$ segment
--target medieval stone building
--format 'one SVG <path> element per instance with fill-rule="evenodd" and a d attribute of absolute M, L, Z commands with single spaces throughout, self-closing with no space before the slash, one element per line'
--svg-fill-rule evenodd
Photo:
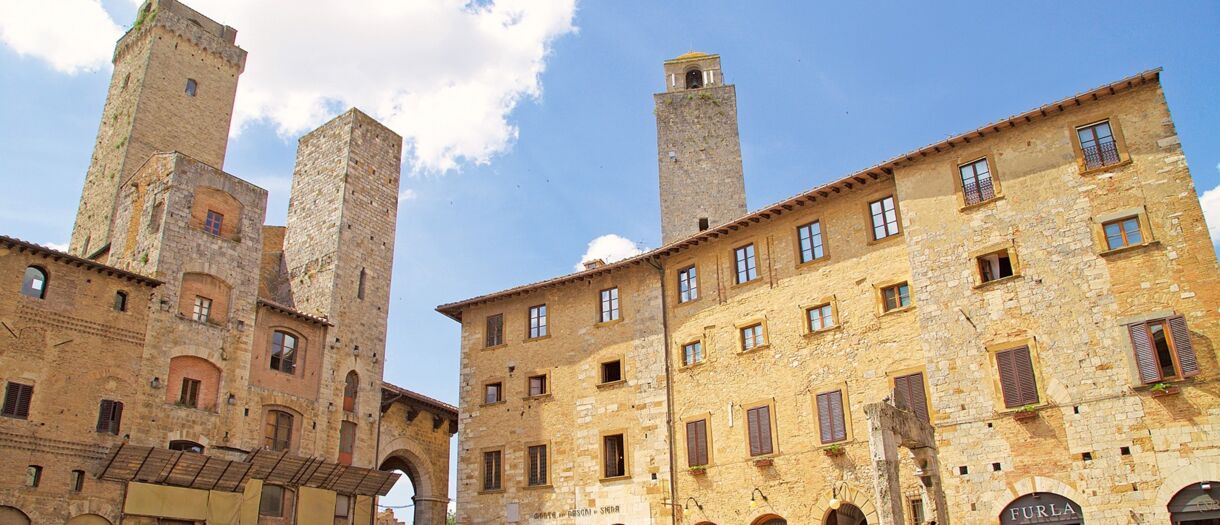
<path fill-rule="evenodd" d="M 0 522 L 4 524 L 238 524 L 372 524 L 377 502 L 405 471 L 415 488 L 415 524 L 443 524 L 447 503 L 449 440 L 457 425 L 455 407 L 383 382 L 402 138 L 355 108 L 300 138 L 286 227 L 264 225 L 267 191 L 222 170 L 238 77 L 244 68 L 246 53 L 236 45 L 236 32 L 173 0 L 149 0 L 115 48 L 114 70 L 68 254 L 9 237 L 0 237 L 0 376 L 5 395 L 0 420 Z"/>
<path fill-rule="evenodd" d="M 716 56 L 692 52 L 664 64 L 666 92 L 656 95 L 663 247 L 626 260 L 437 307 L 462 324 L 458 488 L 459 524 L 920 524 L 1219 523 L 1220 502 L 1220 405 L 1214 396 L 1220 376 L 1220 270 L 1155 69 L 932 144 L 747 214 L 733 94 Z"/>

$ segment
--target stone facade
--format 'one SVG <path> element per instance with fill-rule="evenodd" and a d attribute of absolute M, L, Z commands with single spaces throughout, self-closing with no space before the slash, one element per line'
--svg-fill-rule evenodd
<path fill-rule="evenodd" d="M 651 507 L 650 519 L 684 523 L 914 523 L 913 511 L 941 523 L 1035 523 L 1020 517 L 1051 501 L 1061 516 L 1068 502 L 1084 523 L 1161 523 L 1203 515 L 1186 513 L 1185 495 L 1214 501 L 1202 488 L 1220 474 L 1216 448 L 1217 405 L 1209 393 L 1220 373 L 1215 344 L 1220 334 L 1220 271 L 1160 84 L 1158 71 L 1146 72 L 907 154 L 631 259 L 437 308 L 462 324 L 462 386 L 459 440 L 458 523 L 634 523 L 629 517 L 548 514 L 558 493 L 569 507 Z M 546 489 L 529 488 L 521 476 L 530 463 L 522 451 L 531 442 L 556 443 L 553 464 L 577 470 L 595 465 L 600 445 L 588 436 L 620 425 L 624 406 L 637 408 L 658 399 L 668 424 L 658 442 L 630 443 L 627 455 L 667 466 L 654 479 L 631 476 L 633 489 L 609 494 L 596 476 L 556 476 Z M 611 400 L 617 411 L 590 419 L 578 404 L 597 383 L 590 366 L 618 347 L 628 362 L 648 362 L 652 388 Z M 1148 379 L 1149 353 L 1136 348 L 1138 323 L 1174 318 L 1166 379 Z M 606 330 L 596 322 L 599 290 L 619 286 L 627 334 L 606 341 L 590 337 Z M 1106 121 L 1116 147 L 1102 163 L 1085 155 L 1078 129 Z M 480 492 L 481 450 L 504 448 L 503 493 Z M 544 302 L 554 323 L 554 335 L 538 343 L 522 337 L 528 307 Z M 522 379 L 537 370 L 549 372 L 551 390 L 545 400 L 521 399 Z M 506 323 L 504 344 L 485 349 L 486 317 L 502 312 Z M 751 447 L 752 414 L 768 420 L 771 450 Z M 983 160 L 990 176 L 987 186 L 963 183 L 961 168 Z M 1112 247 L 1102 227 L 1116 220 L 1140 232 Z M 482 385 L 504 379 L 508 395 L 503 404 L 484 405 Z M 1027 349 L 1029 371 L 1000 379 L 1014 355 L 1013 349 Z M 803 256 L 802 227 L 817 224 L 817 257 Z M 739 279 L 739 250 L 749 246 L 755 271 Z M 688 423 L 706 427 L 706 446 L 688 440 Z M 757 326 L 764 340 L 747 348 L 743 329 Z M 906 301 L 887 301 L 887 289 L 905 284 Z M 683 347 L 699 342 L 700 356 L 689 363 Z M 826 325 L 810 325 L 810 311 L 827 313 Z M 661 152 L 663 204 L 666 200 L 665 151 Z M 681 274 L 694 269 L 697 295 Z M 834 396 L 841 401 L 841 420 L 830 406 Z"/>
<path fill-rule="evenodd" d="M 397 478 L 382 471 L 401 470 L 411 477 L 417 493 L 416 524 L 441 525 L 446 518 L 449 440 L 456 429 L 456 408 L 382 381 L 402 138 L 354 108 L 302 138 L 294 174 L 288 227 L 265 226 L 267 191 L 221 170 L 234 93 L 245 55 L 235 44 L 235 32 L 172 0 L 153 0 L 141 7 L 141 19 L 116 46 L 115 71 L 69 254 L 0 236 L 0 321 L 8 334 L 0 339 L 0 386 L 15 394 L 32 386 L 28 401 L 11 399 L 21 409 L 0 417 L 0 523 L 157 523 L 160 518 L 212 523 L 372 523 L 376 496 L 387 492 Z M 283 515 L 260 512 L 258 500 L 271 484 L 285 489 Z M 44 275 L 37 295 L 25 290 L 29 267 Z M 193 95 L 182 90 L 186 77 L 195 81 Z M 246 471 L 231 486 L 224 476 Z"/>

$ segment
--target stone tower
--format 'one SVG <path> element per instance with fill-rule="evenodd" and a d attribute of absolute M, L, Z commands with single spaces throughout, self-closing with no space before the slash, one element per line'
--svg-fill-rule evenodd
<path fill-rule="evenodd" d="M 745 192 L 737 118 L 735 86 L 724 83 L 719 56 L 692 51 L 664 63 L 666 91 L 654 95 L 657 131 L 663 244 L 667 244 L 702 230 L 728 221 L 746 213 Z"/>
<path fill-rule="evenodd" d="M 333 371 L 336 377 L 323 379 L 323 388 L 337 388 L 332 398 L 340 398 L 346 374 L 353 370 L 358 376 L 361 393 L 379 393 L 383 368 L 396 222 L 402 138 L 361 111 L 352 109 L 300 138 L 293 177 L 283 252 L 295 309 L 326 318 L 334 327 L 328 331 L 325 370 Z M 374 460 L 376 427 L 368 423 L 379 415 L 380 395 L 359 395 L 352 423 L 358 426 L 353 465 L 370 466 Z M 351 418 L 345 411 L 335 411 L 336 417 Z"/>
<path fill-rule="evenodd" d="M 221 170 L 223 166 L 238 77 L 244 69 L 246 52 L 235 45 L 236 30 L 216 22 L 174 0 L 148 0 L 140 7 L 135 25 L 117 42 L 113 58 L 114 68 L 93 153 L 86 177 L 71 241 L 70 253 L 87 257 L 96 255 L 104 259 L 104 248 L 110 244 L 116 189 L 155 152 L 178 151 Z"/>

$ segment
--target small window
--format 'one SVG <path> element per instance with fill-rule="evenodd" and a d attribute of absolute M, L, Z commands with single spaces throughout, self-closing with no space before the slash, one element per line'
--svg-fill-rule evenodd
<path fill-rule="evenodd" d="M 1138 217 L 1129 217 L 1122 219 L 1103 223 L 1103 229 L 1106 239 L 1108 249 L 1112 250 L 1128 246 L 1138 245 L 1143 243 L 1143 237 Z"/>
<path fill-rule="evenodd" d="M 706 231 L 709 227 L 709 219 L 705 217 L 698 219 L 698 231 Z"/>
<path fill-rule="evenodd" d="M 1163 380 L 1180 379 L 1197 375 L 1200 371 L 1189 330 L 1183 316 L 1174 316 L 1164 319 L 1159 319 L 1128 325 L 1128 331 L 1135 354 L 1136 362 L 1141 382 L 1145 384 L 1152 384 Z"/>
<path fill-rule="evenodd" d="M 826 444 L 847 440 L 845 411 L 841 389 L 829 392 L 821 393 L 816 395 L 816 405 L 820 437 L 821 443 Z"/>
<path fill-rule="evenodd" d="M 70 490 L 73 492 L 81 492 L 83 488 L 85 473 L 83 470 L 72 470 L 70 474 Z"/>
<path fill-rule="evenodd" d="M 835 325 L 832 306 L 829 303 L 817 306 L 811 307 L 806 310 L 807 326 L 809 332 L 815 332 L 829 328 Z"/>
<path fill-rule="evenodd" d="M 914 373 L 894 378 L 894 404 L 899 407 L 910 411 L 920 419 L 926 422 L 930 421 L 927 399 L 925 395 L 923 373 Z"/>
<path fill-rule="evenodd" d="M 704 359 L 701 343 L 701 341 L 695 341 L 684 345 L 683 346 L 683 365 L 687 366 L 702 362 Z"/>
<path fill-rule="evenodd" d="M 201 386 L 201 381 L 197 379 L 187 378 L 183 378 L 181 385 L 180 395 L 178 404 L 185 407 L 198 408 L 199 391 Z"/>
<path fill-rule="evenodd" d="M 740 329 L 741 343 L 742 351 L 748 351 L 765 345 L 765 337 L 763 331 L 762 323 L 758 323 L 744 327 Z"/>
<path fill-rule="evenodd" d="M 995 190 L 987 159 L 983 158 L 973 162 L 959 166 L 959 171 L 962 183 L 965 205 L 971 205 L 987 201 L 995 198 Z"/>
<path fill-rule="evenodd" d="M 111 400 L 101 400 L 99 408 L 99 412 L 96 431 L 100 433 L 109 433 L 117 436 L 119 433 L 123 409 L 123 403 Z"/>
<path fill-rule="evenodd" d="M 336 495 L 335 518 L 347 519 L 350 515 L 351 503 L 351 496 L 340 494 Z"/>
<path fill-rule="evenodd" d="M 985 283 L 1013 276 L 1014 271 L 1011 259 L 1007 250 L 1001 251 L 977 257 L 977 261 L 981 282 Z"/>
<path fill-rule="evenodd" d="M 487 404 L 497 403 L 503 400 L 503 392 L 502 383 L 498 382 L 485 384 L 485 388 L 484 403 Z"/>
<path fill-rule="evenodd" d="M 292 436 L 293 416 L 286 412 L 278 410 L 268 410 L 266 420 L 265 447 L 273 451 L 282 451 L 290 449 Z"/>
<path fill-rule="evenodd" d="M 527 448 L 527 452 L 529 463 L 528 479 L 527 481 L 529 486 L 544 486 L 548 484 L 548 447 L 545 445 L 535 445 Z"/>
<path fill-rule="evenodd" d="M 28 266 L 25 271 L 23 280 L 22 295 L 39 299 L 45 299 L 46 295 L 47 275 L 46 271 L 36 266 Z"/>
<path fill-rule="evenodd" d="M 33 488 L 40 486 L 43 467 L 36 465 L 28 465 L 26 473 L 26 486 Z"/>
<path fill-rule="evenodd" d="M 357 298 L 361 300 L 365 299 L 365 291 L 366 279 L 367 273 L 365 268 L 361 268 L 358 278 Z"/>
<path fill-rule="evenodd" d="M 753 243 L 748 245 L 735 249 L 736 273 L 736 281 L 738 284 L 752 281 L 758 277 L 756 264 L 755 249 Z"/>
<path fill-rule="evenodd" d="M 271 369 L 291 374 L 295 373 L 295 367 L 297 359 L 298 340 L 296 336 L 287 333 L 282 331 L 274 331 L 272 341 L 271 355 L 269 363 Z"/>
<path fill-rule="evenodd" d="M 1121 158 L 1108 120 L 1102 122 L 1078 128 L 1077 133 L 1084 160 L 1085 168 L 1089 170 L 1119 163 Z"/>
<path fill-rule="evenodd" d="M 351 465 L 353 456 L 357 428 L 356 423 L 349 421 L 342 421 L 340 431 L 338 463 L 342 465 Z"/>
<path fill-rule="evenodd" d="M 685 74 L 685 83 L 687 89 L 694 89 L 703 87 L 703 72 L 697 69 L 693 69 Z"/>
<path fill-rule="evenodd" d="M 529 308 L 529 327 L 528 336 L 530 339 L 544 337 L 547 335 L 547 309 L 546 304 L 534 306 Z"/>
<path fill-rule="evenodd" d="M 201 296 L 196 296 L 194 301 L 193 312 L 193 320 L 198 322 L 205 323 L 209 322 L 212 299 Z"/>
<path fill-rule="evenodd" d="M 204 453 L 204 446 L 198 443 L 186 440 L 171 440 L 168 446 L 169 450 L 197 453 Z"/>
<path fill-rule="evenodd" d="M 125 312 L 127 309 L 127 302 L 128 296 L 126 292 L 120 291 L 116 291 L 114 299 L 114 310 L 120 312 Z"/>
<path fill-rule="evenodd" d="M 747 426 L 750 456 L 756 456 L 765 455 L 773 453 L 772 433 L 770 417 L 770 407 L 765 405 L 747 410 Z"/>
<path fill-rule="evenodd" d="M 924 507 L 922 499 L 918 498 L 909 499 L 909 507 L 912 518 L 912 524 L 921 525 L 925 523 L 924 514 Z"/>
<path fill-rule="evenodd" d="M 0 415 L 18 419 L 27 419 L 29 414 L 29 410 L 32 399 L 33 386 L 25 384 L 12 382 L 8 382 L 6 386 L 5 396 L 3 406 Z"/>
<path fill-rule="evenodd" d="M 489 491 L 500 490 L 502 487 L 502 451 L 486 451 L 483 455 L 483 491 Z"/>
<path fill-rule="evenodd" d="M 503 344 L 503 335 L 504 331 L 503 314 L 494 314 L 486 318 L 485 343 L 485 347 L 493 347 Z"/>
<path fill-rule="evenodd" d="M 285 489 L 281 485 L 263 485 L 260 499 L 259 516 L 282 517 L 284 508 L 285 498 Z"/>
<path fill-rule="evenodd" d="M 196 80 L 188 78 L 186 83 L 185 90 L 187 95 L 192 97 L 196 96 L 197 90 L 197 84 Z"/>
<path fill-rule="evenodd" d="M 824 256 L 823 238 L 820 222 L 814 222 L 797 228 L 801 263 L 809 262 L 820 258 Z"/>
<path fill-rule="evenodd" d="M 345 378 L 343 405 L 343 410 L 350 412 L 355 410 L 356 399 L 359 388 L 359 376 L 354 370 L 348 372 Z"/>
<path fill-rule="evenodd" d="M 208 210 L 207 213 L 204 225 L 204 231 L 212 235 L 216 236 L 220 235 L 223 219 L 223 215 L 212 210 Z"/>
<path fill-rule="evenodd" d="M 603 478 L 613 478 L 626 476 L 626 459 L 624 447 L 625 443 L 624 434 L 609 435 L 603 437 Z"/>
<path fill-rule="evenodd" d="M 890 196 L 884 198 L 870 203 L 869 206 L 873 229 L 873 240 L 879 240 L 899 234 L 899 225 L 894 198 Z"/>
<path fill-rule="evenodd" d="M 600 312 L 599 321 L 603 323 L 620 319 L 619 296 L 619 291 L 617 287 L 600 291 Z"/>
<path fill-rule="evenodd" d="M 679 303 L 683 303 L 697 299 L 699 296 L 696 267 L 692 265 L 679 271 L 678 278 Z"/>
<path fill-rule="evenodd" d="M 622 360 L 616 360 L 607 362 L 601 364 L 601 382 L 602 384 L 618 382 L 623 380 Z"/>
<path fill-rule="evenodd" d="M 1029 349 L 1026 345 L 1015 349 L 997 352 L 995 355 L 1005 407 L 1010 409 L 1023 407 L 1027 405 L 1037 404 L 1039 400 L 1036 384 L 1036 380 Z"/>
<path fill-rule="evenodd" d="M 905 282 L 895 285 L 882 288 L 883 308 L 886 312 L 910 306 L 911 302 L 910 296 L 909 285 Z"/>
<path fill-rule="evenodd" d="M 528 377 L 527 381 L 528 385 L 528 395 L 532 397 L 545 395 L 549 393 L 548 379 L 546 375 L 537 375 Z"/>
<path fill-rule="evenodd" d="M 708 441 L 707 430 L 707 421 L 702 420 L 686 422 L 686 439 L 688 462 L 688 466 L 693 467 L 709 465 Z"/>

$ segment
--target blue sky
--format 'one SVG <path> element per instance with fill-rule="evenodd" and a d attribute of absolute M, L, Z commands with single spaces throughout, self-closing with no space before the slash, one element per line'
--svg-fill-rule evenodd
<path fill-rule="evenodd" d="M 562 2 L 501 1 L 510 16 L 539 23 L 519 32 L 465 38 L 462 17 L 436 14 L 455 4 L 449 0 L 419 0 L 438 9 L 391 22 L 422 29 L 379 63 L 353 58 L 344 71 L 320 60 L 277 69 L 266 57 L 286 56 L 269 41 L 295 38 L 284 26 L 327 32 L 330 39 L 350 38 L 351 49 L 395 46 L 395 35 L 370 36 L 368 28 L 322 27 L 331 16 L 288 15 L 274 24 L 261 22 L 256 9 L 229 0 L 186 2 L 239 31 L 238 42 L 251 53 L 237 105 L 250 107 L 230 145 L 225 170 L 270 190 L 269 223 L 283 225 L 296 140 L 302 130 L 355 101 L 417 144 L 405 162 L 391 305 L 386 380 L 450 402 L 457 401 L 459 325 L 432 311 L 436 305 L 572 271 L 594 238 L 614 233 L 644 248 L 660 244 L 652 93 L 663 90 L 662 61 L 692 49 L 721 54 L 725 78 L 736 85 L 749 208 L 753 209 L 951 135 L 1153 67 L 1164 67 L 1162 81 L 1199 194 L 1220 186 L 1220 2 L 1143 3 L 977 2 L 942 3 L 872 2 L 866 12 L 844 3 L 677 2 L 629 1 L 579 2 L 573 11 Z M 68 74 L 0 24 L 0 182 L 0 233 L 43 243 L 67 243 L 111 71 L 105 62 Z M 297 84 L 326 93 L 312 113 L 276 106 L 266 95 Z M 136 5 L 127 0 L 112 0 L 103 5 L 119 26 L 129 25 Z M 401 91 L 399 100 L 423 103 L 386 104 L 380 89 Z M 108 57 L 114 28 L 96 38 Z M 1204 200 L 1220 214 L 1219 189 Z"/>

